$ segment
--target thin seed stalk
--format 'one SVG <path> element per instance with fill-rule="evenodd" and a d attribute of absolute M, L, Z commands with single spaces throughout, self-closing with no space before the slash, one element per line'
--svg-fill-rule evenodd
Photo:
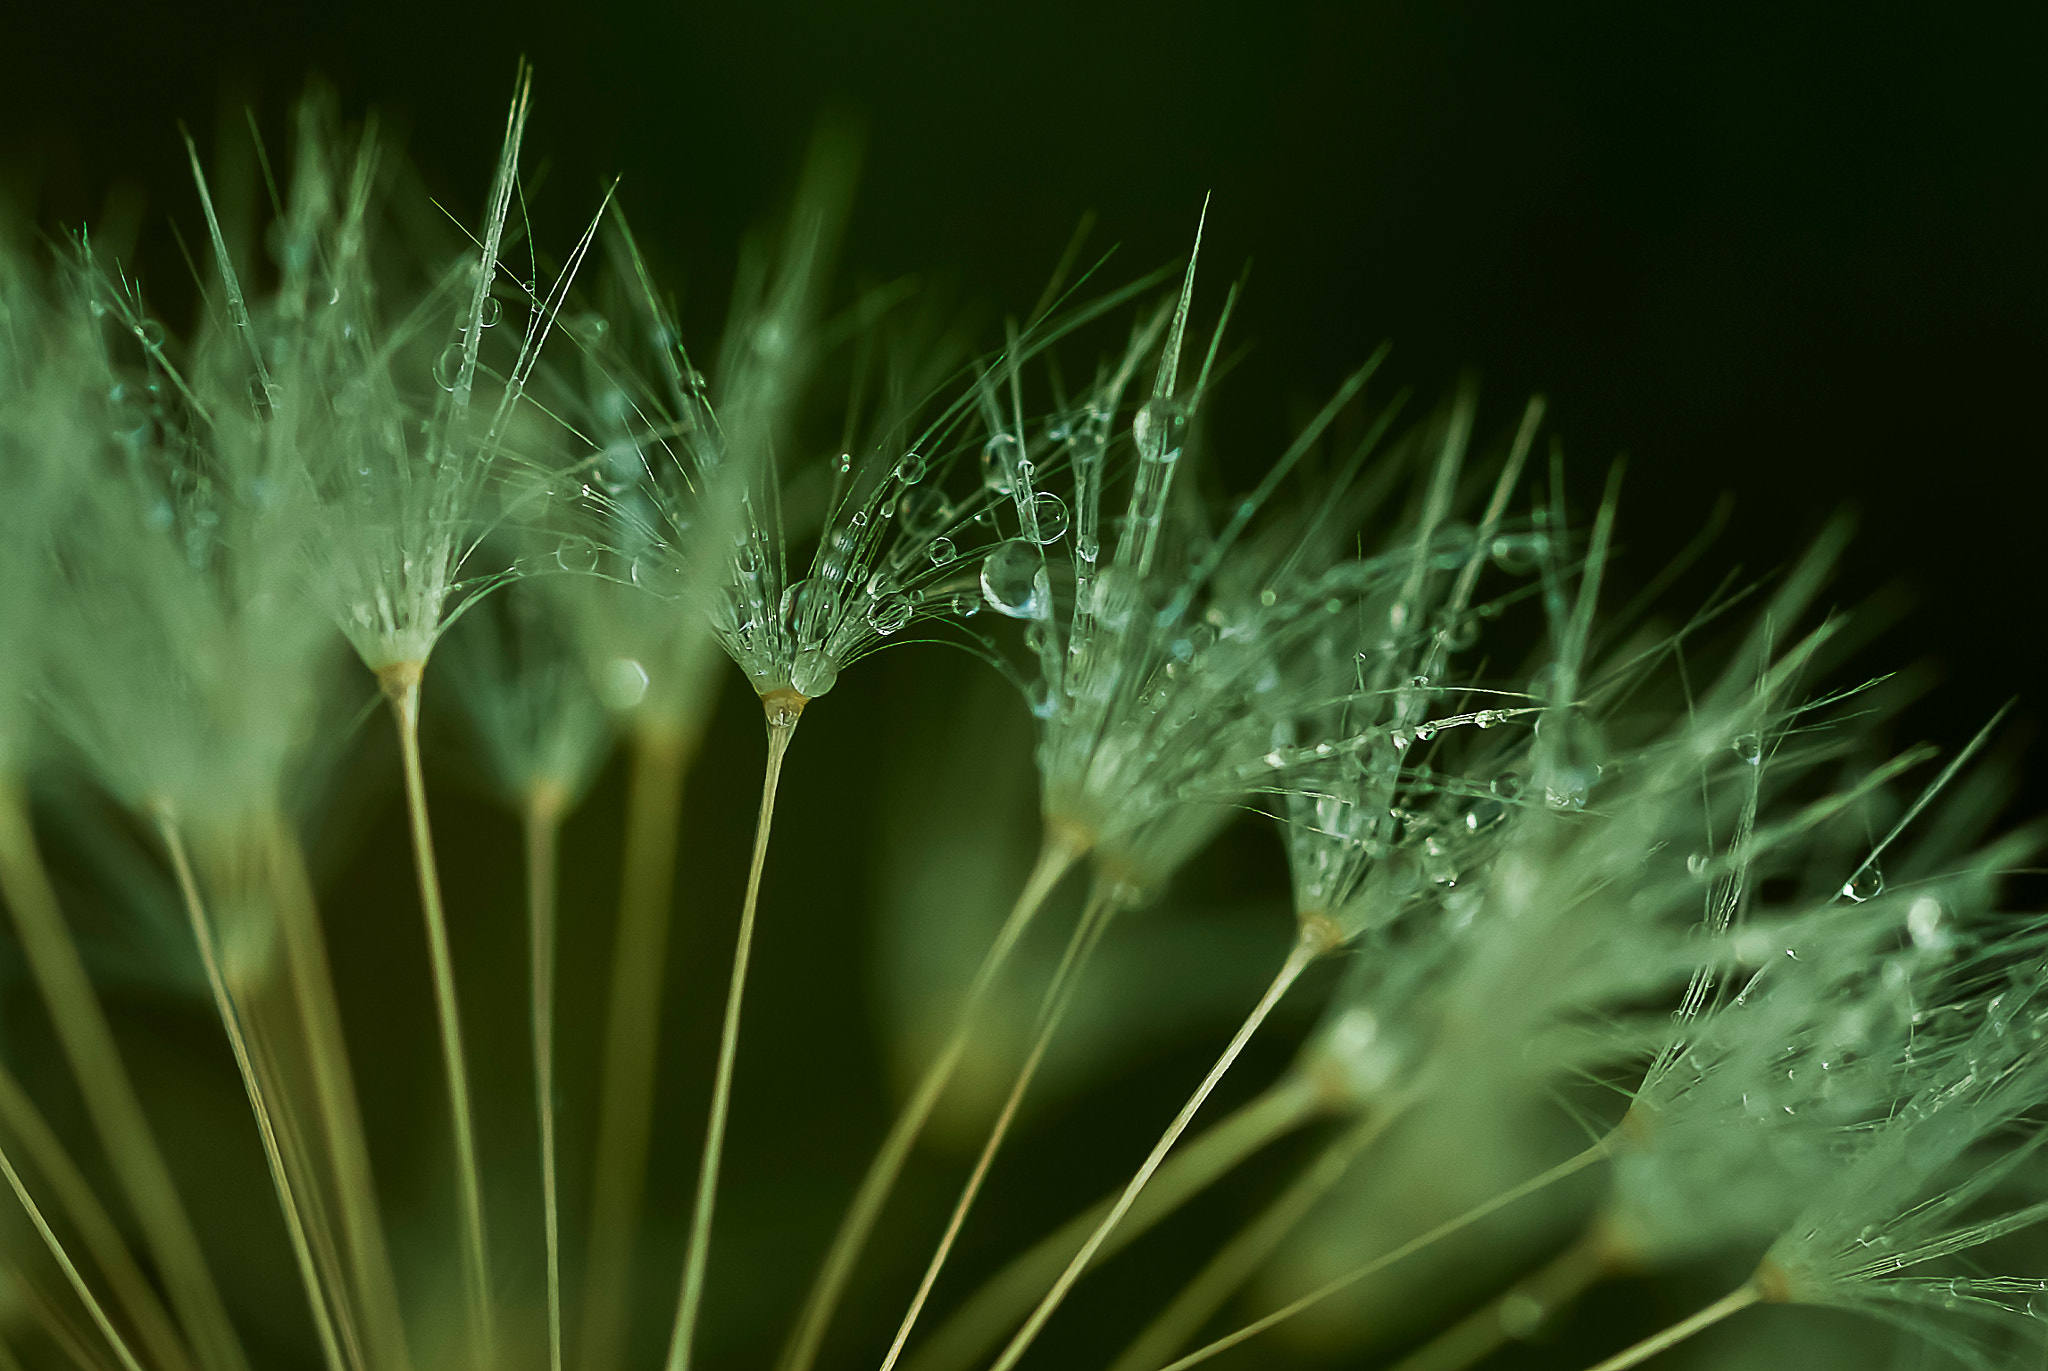
<path fill-rule="evenodd" d="M 167 852 L 221 1022 L 245 1088 L 322 1351 L 330 1371 L 340 1371 L 345 1363 L 297 1197 L 280 1148 L 272 1108 L 254 1066 L 239 1014 L 223 976 L 213 934 L 180 826 L 168 808 L 158 810 L 158 830 Z"/>
<path fill-rule="evenodd" d="M 557 840 L 566 799 L 559 787 L 540 783 L 529 794 L 524 819 L 529 911 L 531 1024 L 537 1124 L 540 1138 L 547 1297 L 549 1371 L 562 1371 L 562 1320 L 553 1066 L 556 933 Z"/>
<path fill-rule="evenodd" d="M 0 1149 L 0 1173 L 30 1219 L 42 1240 L 95 1325 L 126 1371 L 143 1371 L 140 1364 L 44 1216 L 4 1149 Z"/>
<path fill-rule="evenodd" d="M 964 1186 L 880 1370 L 893 1371 L 1000 1148 L 1051 1041 L 1063 1019 L 1083 970 L 1115 908 L 1105 891 L 1098 891 L 1084 911 L 1046 993 L 1036 1036 Z"/>
<path fill-rule="evenodd" d="M 71 936 L 35 843 L 26 797 L 16 782 L 0 782 L 0 892 L 7 900 L 23 951 L 112 1167 L 139 1220 L 182 1325 L 200 1363 L 217 1371 L 246 1371 L 247 1364 L 191 1224 L 120 1057 L 110 1027 Z"/>
<path fill-rule="evenodd" d="M 1541 1329 L 1567 1304 L 1577 1299 L 1615 1269 L 1612 1250 L 1597 1225 L 1543 1266 L 1402 1359 L 1391 1371 L 1461 1371 L 1486 1357 L 1511 1340 L 1524 1339 Z"/>
<path fill-rule="evenodd" d="M 1098 1263 L 1126 1246 L 1257 1151 L 1316 1117 L 1323 1106 L 1320 1093 L 1306 1077 L 1289 1076 L 1175 1150 L 1096 1254 Z M 1003 1335 L 1021 1321 L 1116 1202 L 1114 1193 L 1074 1217 L 1011 1262 L 973 1294 L 908 1361 L 905 1371 L 960 1371 L 977 1363 Z"/>
<path fill-rule="evenodd" d="M 1626 1371 L 1764 1299 L 1756 1281 L 1752 1279 L 1696 1313 L 1645 1339 L 1593 1367 L 1589 1371 Z"/>
<path fill-rule="evenodd" d="M 1487 1200 L 1331 1280 L 1286 1305 L 1206 1345 L 1170 1364 L 1160 1371 L 1185 1371 L 1291 1318 L 1310 1307 L 1505 1208 L 1604 1159 L 1612 1149 L 1612 1134 L 1546 1171 Z"/>
<path fill-rule="evenodd" d="M 1319 927 L 1305 925 L 1294 947 L 1266 991 L 1197 1088 L 1162 1135 L 1113 1206 L 996 1361 L 991 1371 L 1011 1371 L 1087 1268 L 1099 1248 L 1135 1202 L 1204 1103 L 1277 1004 L 1310 963 L 1333 946 L 1328 934 Z"/>
<path fill-rule="evenodd" d="M 400 663 L 378 673 L 393 712 L 399 736 L 414 857 L 428 945 L 443 1064 L 450 1101 L 463 1229 L 464 1272 L 478 1363 L 487 1366 L 494 1362 L 494 1334 L 486 1233 L 471 1102 L 456 987 L 441 888 L 430 828 L 418 740 L 421 663 Z"/>
<path fill-rule="evenodd" d="M 1350 1126 L 1256 1218 L 1233 1236 L 1140 1334 L 1111 1367 L 1111 1371 L 1150 1371 L 1170 1360 L 1347 1173 L 1357 1157 L 1383 1135 L 1398 1113 L 1390 1109 L 1377 1111 Z"/>
<path fill-rule="evenodd" d="M 175 1324 L 129 1251 L 124 1238 L 56 1134 L 10 1071 L 0 1064 L 0 1120 L 30 1167 L 40 1173 L 136 1330 L 145 1352 L 163 1371 L 190 1371 L 191 1362 Z"/>
<path fill-rule="evenodd" d="M 278 919 L 290 982 L 290 999 L 311 1071 L 321 1137 L 331 1164 L 350 1270 L 368 1344 L 368 1360 L 373 1366 L 404 1371 L 411 1364 L 337 998 L 311 879 L 296 834 L 284 816 L 274 813 L 259 821 L 251 835 L 261 855 L 261 879 Z M 282 1143 L 292 1140 L 291 1118 L 280 1117 Z"/>
<path fill-rule="evenodd" d="M 681 796 L 690 748 L 682 731 L 666 726 L 646 726 L 632 733 L 629 796 L 601 1075 L 590 1226 L 578 1363 L 583 1371 L 610 1371 L 619 1361 L 628 1303 L 633 1247 L 646 1170 Z"/>
<path fill-rule="evenodd" d="M 989 991 L 1020 938 L 1059 881 L 1087 850 L 1085 839 L 1074 829 L 1049 828 L 1032 872 L 965 992 L 951 1035 L 924 1074 L 879 1147 L 828 1250 L 782 1358 L 778 1371 L 810 1371 L 846 1284 L 917 1139 L 959 1063 Z"/>
<path fill-rule="evenodd" d="M 668 1371 L 687 1371 L 701 1302 L 735 1065 L 739 1029 L 760 885 L 784 757 L 802 709 L 774 699 L 763 699 L 768 713 L 767 755 L 756 835 L 731 971 L 704 1147 L 700 1157 L 698 1182 L 676 1314 L 667 1361 Z"/>

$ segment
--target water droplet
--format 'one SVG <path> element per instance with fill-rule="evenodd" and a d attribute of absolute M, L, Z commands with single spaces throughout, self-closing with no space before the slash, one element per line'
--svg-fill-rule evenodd
<path fill-rule="evenodd" d="M 1945 926 L 1944 912 L 1939 902 L 1930 896 L 1922 896 L 1915 899 L 1909 907 L 1906 921 L 1909 934 L 1916 948 L 1930 952 L 1947 951 L 1954 943 Z"/>
<path fill-rule="evenodd" d="M 1762 757 L 1762 745 L 1759 736 L 1753 733 L 1746 733 L 1736 737 L 1732 743 L 1732 749 L 1740 760 L 1750 765 L 1759 765 Z"/>
<path fill-rule="evenodd" d="M 1007 616 L 1017 618 L 1038 618 L 1049 612 L 1045 597 L 1042 555 L 1036 547 L 1022 539 L 1002 543 L 985 557 L 979 574 L 983 595 L 990 607 Z"/>
<path fill-rule="evenodd" d="M 923 479 L 927 471 L 927 463 L 923 456 L 915 452 L 906 454 L 898 463 L 895 469 L 896 478 L 905 485 L 914 485 Z"/>
<path fill-rule="evenodd" d="M 1475 617 L 1467 615 L 1453 617 L 1447 616 L 1438 628 L 1438 641 L 1445 652 L 1455 653 L 1467 650 L 1476 644 L 1480 635 L 1479 623 Z"/>
<path fill-rule="evenodd" d="M 1507 806 L 1496 800 L 1481 800 L 1467 811 L 1464 817 L 1465 826 L 1469 831 L 1478 832 L 1490 827 L 1505 816 Z"/>
<path fill-rule="evenodd" d="M 1546 803 L 1555 810 L 1583 810 L 1589 790 L 1601 776 L 1604 748 L 1597 728 L 1583 710 L 1570 705 L 1544 711 L 1535 725 L 1537 765 Z"/>
<path fill-rule="evenodd" d="M 875 571 L 869 579 L 865 588 L 868 597 L 877 598 L 900 590 L 900 583 L 896 576 L 886 569 Z"/>
<path fill-rule="evenodd" d="M 1875 862 L 1870 862 L 1859 868 L 1841 888 L 1841 895 L 1859 904 L 1878 895 L 1883 890 L 1883 877 Z"/>
<path fill-rule="evenodd" d="M 929 558 L 934 566 L 944 566 L 954 561 L 958 554 L 955 545 L 949 538 L 940 537 L 933 540 L 927 549 Z"/>
<path fill-rule="evenodd" d="M 800 644 L 814 645 L 824 637 L 824 630 L 834 602 L 832 587 L 824 578 L 805 578 L 792 583 L 785 589 L 779 607 L 782 620 Z M 799 686 L 800 693 L 813 694 Z"/>
<path fill-rule="evenodd" d="M 572 535 L 563 539 L 556 549 L 556 561 L 562 570 L 577 573 L 595 572 L 599 562 L 599 549 L 590 539 Z"/>
<path fill-rule="evenodd" d="M 608 707 L 615 710 L 626 710 L 638 705 L 646 696 L 650 680 L 647 670 L 638 660 L 628 657 L 615 657 L 605 663 L 598 681 L 599 696 Z"/>
<path fill-rule="evenodd" d="M 1407 730 L 1400 728 L 1396 728 L 1389 734 L 1389 738 L 1394 748 L 1398 751 L 1404 751 L 1409 747 L 1412 740 Z"/>
<path fill-rule="evenodd" d="M 987 442 L 980 457 L 982 484 L 992 495 L 1007 496 L 1012 494 L 1015 486 L 1017 443 L 1014 437 L 1007 434 L 997 434 Z"/>
<path fill-rule="evenodd" d="M 912 616 L 914 608 L 908 596 L 898 592 L 887 592 L 877 597 L 868 609 L 867 620 L 875 632 L 882 635 L 891 635 L 903 628 Z"/>
<path fill-rule="evenodd" d="M 1481 729 L 1489 729 L 1501 722 L 1502 716 L 1499 711 L 1491 710 L 1480 710 L 1475 715 L 1473 721 L 1476 726 Z"/>
<path fill-rule="evenodd" d="M 1142 461 L 1171 463 L 1180 457 L 1187 424 L 1186 408 L 1170 397 L 1156 397 L 1142 405 L 1132 421 L 1132 435 Z"/>
<path fill-rule="evenodd" d="M 930 536 L 948 525 L 954 516 L 953 506 L 941 490 L 934 487 L 923 487 L 904 491 L 897 501 L 897 510 L 903 528 L 908 535 L 915 538 Z"/>
<path fill-rule="evenodd" d="M 1495 565 L 1504 572 L 1515 575 L 1526 574 L 1534 570 L 1547 548 L 1547 539 L 1543 534 L 1530 533 L 1498 536 L 1494 539 L 1489 550 Z"/>
<path fill-rule="evenodd" d="M 1031 502 L 1037 525 L 1037 542 L 1043 545 L 1049 545 L 1057 541 L 1066 533 L 1069 526 L 1069 516 L 1067 506 L 1059 496 L 1050 492 L 1038 492 Z"/>
<path fill-rule="evenodd" d="M 798 652 L 790 674 L 790 684 L 792 688 L 809 699 L 815 699 L 830 691 L 838 678 L 839 666 L 822 647 L 811 647 Z"/>
<path fill-rule="evenodd" d="M 501 302 L 494 296 L 486 294 L 482 300 L 478 323 L 481 328 L 493 328 L 499 322 L 501 315 Z"/>
<path fill-rule="evenodd" d="M 135 326 L 135 334 L 144 347 L 154 352 L 162 349 L 166 339 L 166 332 L 162 323 L 152 318 L 144 318 Z"/>
<path fill-rule="evenodd" d="M 454 392 L 459 384 L 465 358 L 465 352 L 462 344 L 449 344 L 438 356 L 433 367 L 433 378 L 444 391 Z"/>
<path fill-rule="evenodd" d="M 1506 771 L 1493 778 L 1489 787 L 1493 794 L 1505 800 L 1514 800 L 1522 794 L 1525 784 L 1523 779 L 1517 772 Z"/>
<path fill-rule="evenodd" d="M 1704 852 L 1695 852 L 1688 855 L 1686 862 L 1688 872 L 1695 877 L 1703 877 L 1709 867 L 1710 857 Z"/>

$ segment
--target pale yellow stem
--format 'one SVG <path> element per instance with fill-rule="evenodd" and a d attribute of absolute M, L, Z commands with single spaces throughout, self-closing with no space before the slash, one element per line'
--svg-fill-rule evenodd
<path fill-rule="evenodd" d="M 631 774 L 602 1066 L 578 1364 L 582 1371 L 613 1371 L 619 1360 L 627 1312 L 633 1248 L 646 1171 L 682 788 L 690 749 L 683 734 L 669 726 L 637 728 L 631 739 Z"/>
<path fill-rule="evenodd" d="M 404 1371 L 411 1364 L 337 998 L 312 884 L 296 834 L 285 816 L 273 813 L 258 821 L 251 833 L 261 854 L 260 880 L 273 906 L 283 938 L 291 992 L 289 997 L 311 1070 L 321 1135 L 333 1170 L 350 1269 L 369 1342 L 367 1361 L 378 1371 Z M 286 1156 L 304 1157 L 304 1147 L 292 1145 L 297 1134 L 288 1111 L 277 1120 Z M 260 1072 L 275 1079 L 275 1068 L 266 1071 L 261 1043 L 251 1042 Z M 310 1207 L 318 1192 L 305 1196 Z"/>
<path fill-rule="evenodd" d="M 94 1293 L 86 1282 L 24 1184 L 4 1149 L 0 1149 L 0 1171 L 71 1287 L 126 1371 L 143 1371 L 140 1365 Z"/>
<path fill-rule="evenodd" d="M 1610 1136 L 1550 1169 L 1438 1225 L 1379 1256 L 1348 1271 L 1286 1305 L 1170 1364 L 1164 1371 L 1183 1371 L 1215 1356 L 1291 1318 L 1310 1307 L 1501 1210 L 1607 1157 L 1614 1137 Z"/>
<path fill-rule="evenodd" d="M 1012 1371 L 1090 1263 L 1097 1251 L 1131 1207 L 1206 1100 L 1274 1008 L 1308 965 L 1332 945 L 1320 930 L 1305 929 L 1264 994 L 1190 1098 L 1169 1125 L 1110 1210 L 995 1362 L 992 1371 Z"/>
<path fill-rule="evenodd" d="M 1625 1371 L 1682 1342 L 1711 1326 L 1761 1301 L 1763 1297 L 1753 1281 L 1748 1282 L 1691 1316 L 1637 1343 L 1594 1367 L 1589 1371 Z"/>
<path fill-rule="evenodd" d="M 239 1015 L 223 977 L 211 927 L 178 822 L 168 808 L 157 813 L 159 832 L 170 860 L 220 1019 L 247 1094 L 323 1355 L 331 1371 L 341 1371 L 344 1361 L 293 1186 L 280 1149 L 272 1111 L 255 1071 Z"/>
<path fill-rule="evenodd" d="M 111 1029 L 70 934 L 35 844 L 25 796 L 15 783 L 0 784 L 0 891 L 7 899 L 22 948 L 111 1165 L 142 1226 L 173 1303 L 200 1363 L 216 1371 L 246 1371 L 246 1362 L 191 1224 L 118 1052 Z"/>
<path fill-rule="evenodd" d="M 1462 1371 L 1512 1340 L 1527 1339 L 1547 1325 L 1562 1307 L 1573 1301 L 1615 1269 L 1611 1250 L 1597 1226 L 1550 1261 L 1401 1360 L 1391 1371 Z"/>
<path fill-rule="evenodd" d="M 779 1365 L 779 1371 L 810 1371 L 846 1284 L 917 1139 L 959 1063 L 990 989 L 1017 943 L 1059 881 L 1087 851 L 1086 839 L 1075 830 L 1061 826 L 1048 831 L 1033 870 L 964 994 L 951 1035 L 926 1070 L 877 1151 L 844 1217 L 817 1275 Z"/>
<path fill-rule="evenodd" d="M 393 710 L 399 738 L 417 879 L 427 937 L 443 1065 L 450 1105 L 463 1233 L 464 1271 L 476 1365 L 487 1367 L 495 1362 L 493 1313 L 487 1239 L 460 1014 L 440 882 L 429 821 L 418 735 L 422 663 L 402 663 L 378 673 Z"/>
<path fill-rule="evenodd" d="M 1255 1152 L 1318 1116 L 1323 1098 L 1311 1080 L 1293 1074 L 1176 1149 L 1095 1256 L 1097 1264 L 1129 1244 Z M 1114 1193 L 1073 1218 L 1012 1261 L 964 1302 L 906 1363 L 906 1371 L 961 1371 L 975 1364 L 1025 1316 L 1116 1202 Z"/>
<path fill-rule="evenodd" d="M 1046 993 L 1036 1037 L 987 1138 L 882 1365 L 881 1371 L 893 1371 L 1001 1146 L 1046 1051 L 1071 1002 L 1081 972 L 1115 909 L 1105 893 L 1098 892 L 1084 911 Z"/>
<path fill-rule="evenodd" d="M 1348 1171 L 1359 1154 L 1374 1143 L 1398 1115 L 1394 1109 L 1382 1109 L 1349 1127 L 1260 1214 L 1225 1244 L 1112 1365 L 1111 1371 L 1149 1371 L 1169 1360 L 1238 1289 Z"/>
<path fill-rule="evenodd" d="M 549 1371 L 562 1371 L 562 1327 L 559 1214 L 557 1188 L 553 1058 L 556 939 L 556 849 L 564 797 L 557 787 L 536 786 L 528 797 L 525 816 L 530 947 L 530 988 L 536 1112 L 540 1139 L 547 1297 Z"/>
<path fill-rule="evenodd" d="M 98 1266 L 139 1335 L 144 1351 L 165 1371 L 188 1371 L 191 1363 L 173 1321 L 132 1256 L 121 1233 L 56 1134 L 11 1072 L 0 1064 L 0 1120 L 19 1145 L 24 1159 L 47 1183 L 66 1217 L 82 1238 L 86 1252 Z"/>
<path fill-rule="evenodd" d="M 687 1371 L 702 1297 L 736 1058 L 737 1043 L 759 892 L 783 761 L 801 711 L 765 701 L 768 712 L 768 749 L 755 841 L 730 977 L 712 1097 L 676 1315 L 667 1362 L 669 1371 Z"/>

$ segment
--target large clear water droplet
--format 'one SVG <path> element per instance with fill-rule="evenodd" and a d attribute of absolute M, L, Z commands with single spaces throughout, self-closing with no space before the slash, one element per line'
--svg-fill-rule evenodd
<path fill-rule="evenodd" d="M 1042 553 L 1035 546 L 1021 539 L 1002 543 L 983 560 L 980 576 L 982 593 L 989 606 L 1001 613 L 1014 618 L 1038 618 L 1048 612 L 1044 594 Z"/>
<path fill-rule="evenodd" d="M 1740 760 L 1750 765 L 1759 765 L 1762 757 L 1762 745 L 1759 736 L 1753 733 L 1745 733 L 1735 738 L 1732 743 L 1732 749 Z"/>
<path fill-rule="evenodd" d="M 1031 503 L 1036 523 L 1036 541 L 1042 545 L 1049 545 L 1056 542 L 1067 532 L 1069 525 L 1069 513 L 1066 505 L 1060 497 L 1050 492 L 1038 492 Z"/>
<path fill-rule="evenodd" d="M 897 514 L 902 527 L 909 536 L 919 538 L 930 536 L 950 524 L 954 514 L 951 503 L 942 491 L 933 486 L 905 490 L 897 502 Z"/>
<path fill-rule="evenodd" d="M 958 555 L 955 545 L 948 537 L 934 538 L 927 550 L 928 556 L 934 566 L 944 566 L 954 561 Z"/>
<path fill-rule="evenodd" d="M 588 573 L 596 571 L 599 562 L 599 549 L 591 539 L 575 535 L 563 538 L 556 551 L 556 561 L 562 570 L 574 573 Z"/>
<path fill-rule="evenodd" d="M 914 607 L 909 597 L 901 592 L 887 592 L 876 598 L 869 607 L 867 614 L 868 623 L 875 632 L 884 636 L 893 634 L 902 629 L 912 617 Z"/>
<path fill-rule="evenodd" d="M 1170 397 L 1157 397 L 1146 402 L 1139 410 L 1133 420 L 1132 433 L 1141 461 L 1173 462 L 1180 456 L 1187 424 L 1187 412 L 1184 406 Z"/>
<path fill-rule="evenodd" d="M 1563 706 L 1544 711 L 1536 725 L 1536 757 L 1539 779 L 1546 803 L 1555 810 L 1583 810 L 1589 791 L 1600 777 L 1605 750 L 1597 728 L 1583 710 L 1573 706 Z"/>
<path fill-rule="evenodd" d="M 815 699 L 830 691 L 838 678 L 839 666 L 822 647 L 810 647 L 798 653 L 793 664 L 790 677 L 791 687 L 809 699 Z"/>
<path fill-rule="evenodd" d="M 463 345 L 451 343 L 438 355 L 433 367 L 433 378 L 444 391 L 453 392 L 457 388 L 465 360 Z"/>
<path fill-rule="evenodd" d="M 906 454 L 898 463 L 895 469 L 896 478 L 906 485 L 913 485 L 922 480 L 927 471 L 927 463 L 923 456 L 914 452 Z"/>
<path fill-rule="evenodd" d="M 815 645 L 824 635 L 824 622 L 830 612 L 833 602 L 833 588 L 821 578 L 808 578 L 791 583 L 785 590 L 780 605 L 781 618 L 799 644 Z"/>
<path fill-rule="evenodd" d="M 1882 873 L 1876 863 L 1872 861 L 1859 868 L 1841 888 L 1841 895 L 1855 902 L 1867 901 L 1882 892 L 1884 885 Z"/>
<path fill-rule="evenodd" d="M 1492 542 L 1489 551 L 1496 566 L 1503 571 L 1515 575 L 1526 574 L 1534 570 L 1547 548 L 1547 540 L 1544 535 L 1536 533 L 1497 536 Z"/>
<path fill-rule="evenodd" d="M 648 691 L 650 680 L 649 674 L 643 664 L 634 658 L 614 657 L 605 664 L 599 675 L 598 690 L 603 701 L 610 709 L 621 710 L 633 708 L 643 701 Z"/>
<path fill-rule="evenodd" d="M 984 487 L 993 494 L 1006 497 L 1013 492 L 1015 481 L 1015 464 L 1019 455 L 1017 440 L 1009 434 L 997 434 L 988 441 L 980 456 L 981 476 Z"/>

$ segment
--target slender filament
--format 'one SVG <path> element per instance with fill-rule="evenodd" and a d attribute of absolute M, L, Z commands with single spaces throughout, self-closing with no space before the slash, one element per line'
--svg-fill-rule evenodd
<path fill-rule="evenodd" d="M 1305 931 L 1261 998 L 1203 1080 L 1162 1135 L 1113 1206 L 995 1362 L 993 1371 L 1011 1371 L 1087 1268 L 1099 1248 L 1124 1217 L 1194 1117 L 1275 1006 L 1311 962 L 1329 947 L 1328 940 Z"/>
<path fill-rule="evenodd" d="M 847 1282 L 913 1146 L 958 1065 L 987 995 L 1014 947 L 1061 878 L 1086 852 L 1085 844 L 1073 830 L 1058 828 L 1048 831 L 1039 856 L 1016 901 L 965 992 L 952 1033 L 918 1083 L 871 1162 L 820 1269 L 779 1366 L 779 1371 L 810 1371 Z"/>
<path fill-rule="evenodd" d="M 158 813 L 158 830 L 168 853 L 219 1016 L 247 1094 L 321 1347 L 330 1371 L 340 1371 L 344 1361 L 297 1197 L 280 1149 L 272 1109 L 254 1067 L 239 1013 L 230 996 L 222 971 L 211 927 L 180 828 L 173 814 L 166 808 Z"/>
<path fill-rule="evenodd" d="M 421 665 L 405 663 L 385 671 L 380 678 L 392 706 L 398 729 L 417 878 L 427 935 L 444 1070 L 450 1102 L 463 1226 L 464 1273 L 479 1364 L 489 1366 L 494 1360 L 488 1251 L 465 1055 L 446 919 L 429 821 L 418 737 Z"/>
<path fill-rule="evenodd" d="M 557 852 L 563 797 L 559 788 L 543 784 L 533 787 L 524 815 L 529 906 L 531 1019 L 536 1113 L 540 1140 L 547 1296 L 549 1371 L 562 1371 L 562 1321 L 553 1067 Z"/>
<path fill-rule="evenodd" d="M 1284 1306 L 1170 1364 L 1162 1371 L 1184 1371 L 1269 1329 L 1358 1282 L 1571 1175 L 1606 1157 L 1611 1149 L 1612 1134 L 1547 1171 L 1501 1193 L 1337 1277 Z"/>
<path fill-rule="evenodd" d="M 142 1371 L 141 1366 L 72 1260 L 29 1192 L 4 1149 L 0 1149 L 0 1171 L 81 1302 L 126 1371 Z"/>
<path fill-rule="evenodd" d="M 1316 1117 L 1322 1106 L 1321 1095 L 1306 1076 L 1290 1075 L 1185 1143 L 1170 1155 L 1150 1184 L 1096 1254 L 1098 1263 L 1138 1238 L 1252 1154 Z M 1030 1310 L 1115 1203 L 1115 1193 L 1078 1214 L 1008 1264 L 958 1307 L 907 1362 L 907 1371 L 961 1371 L 978 1363 Z"/>
<path fill-rule="evenodd" d="M 1115 906 L 1100 892 L 1085 909 L 1046 993 L 1034 1042 L 993 1125 L 883 1363 L 881 1371 L 893 1371 L 954 1244 L 1047 1049 L 1072 1000 L 1081 973 L 1107 925 Z"/>
<path fill-rule="evenodd" d="M 1230 1239 L 1112 1365 L 1110 1371 L 1149 1371 L 1169 1360 L 1346 1175 L 1355 1159 L 1381 1136 L 1398 1115 L 1394 1109 L 1380 1109 L 1345 1129 L 1261 1214 Z"/>
<path fill-rule="evenodd" d="M 690 749 L 681 731 L 669 726 L 637 728 L 631 742 L 631 775 L 601 1077 L 590 1224 L 578 1362 L 583 1371 L 609 1371 L 618 1364 L 626 1317 L 634 1239 L 646 1169 L 682 786 Z"/>
<path fill-rule="evenodd" d="M 1589 1371 L 1625 1371 L 1686 1340 L 1709 1327 L 1762 1300 L 1762 1294 L 1751 1280 L 1693 1315 L 1637 1343 L 1594 1367 Z"/>
<path fill-rule="evenodd" d="M 687 1371 L 702 1296 L 736 1056 L 737 1043 L 759 891 L 783 760 L 800 715 L 795 709 L 779 708 L 770 714 L 766 765 L 755 841 L 730 978 L 705 1144 L 701 1155 L 697 1190 L 676 1317 L 667 1363 L 670 1371 Z"/>
<path fill-rule="evenodd" d="M 1560 1308 L 1577 1298 L 1614 1269 L 1611 1251 L 1596 1227 L 1544 1265 L 1401 1360 L 1391 1371 L 1463 1371 L 1512 1339 L 1528 1337 L 1550 1320 Z"/>
<path fill-rule="evenodd" d="M 112 1031 L 67 926 L 34 840 L 26 798 L 17 784 L 0 784 L 0 892 L 6 896 L 24 953 L 109 1160 L 143 1228 L 175 1308 L 201 1364 L 219 1371 L 245 1371 L 247 1364 L 166 1163 L 156 1143 L 117 1048 Z"/>

